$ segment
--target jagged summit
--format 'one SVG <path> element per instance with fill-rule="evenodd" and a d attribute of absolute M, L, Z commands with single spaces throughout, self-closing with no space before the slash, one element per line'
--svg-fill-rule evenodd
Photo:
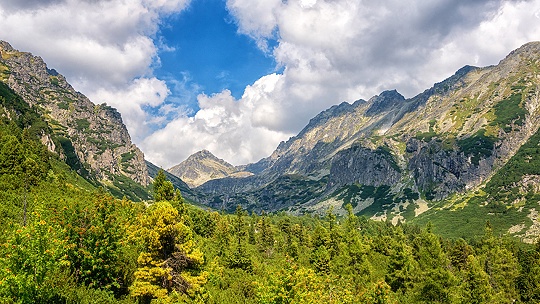
<path fill-rule="evenodd" d="M 9 51 L 14 51 L 13 46 L 12 48 L 11 44 L 6 41 L 0 40 L 0 50 Z"/>
<path fill-rule="evenodd" d="M 195 153 L 179 164 L 174 166 L 167 170 L 170 173 L 180 178 L 192 188 L 194 188 L 210 180 L 227 177 L 243 177 L 251 175 L 251 173 L 242 171 L 242 170 L 217 157 L 207 150 L 202 150 Z"/>
<path fill-rule="evenodd" d="M 405 101 L 405 98 L 399 93 L 395 89 L 390 91 L 384 91 L 379 95 L 372 97 L 368 102 L 372 104 L 366 112 L 365 114 L 368 116 L 373 116 L 390 110 L 396 106 L 398 106 Z"/>

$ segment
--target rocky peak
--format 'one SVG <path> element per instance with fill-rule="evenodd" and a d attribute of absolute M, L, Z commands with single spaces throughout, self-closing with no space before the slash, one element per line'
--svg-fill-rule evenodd
<path fill-rule="evenodd" d="M 178 177 L 188 184 L 192 188 L 199 186 L 210 180 L 228 177 L 243 177 L 252 175 L 252 173 L 246 172 L 217 157 L 207 150 L 203 150 L 193 154 L 179 164 L 174 166 L 167 170 L 170 173 Z"/>
<path fill-rule="evenodd" d="M 123 175 L 145 186 L 149 183 L 148 173 L 143 154 L 132 142 L 119 112 L 105 104 L 95 105 L 84 95 L 75 91 L 62 75 L 53 69 L 49 69 L 43 59 L 28 53 L 16 51 L 6 42 L 0 41 L 0 81 L 4 82 L 27 102 L 41 112 L 52 128 L 58 153 L 79 173 L 101 181 L 113 180 L 115 176 Z"/>
<path fill-rule="evenodd" d="M 15 50 L 13 48 L 8 42 L 0 40 L 0 52 L 4 51 L 7 52 L 11 52 Z"/>
<path fill-rule="evenodd" d="M 446 198 L 450 195 L 468 191 L 487 181 L 540 126 L 540 101 L 538 69 L 540 65 L 540 43 L 530 43 L 512 53 L 498 65 L 483 68 L 464 66 L 453 75 L 412 98 L 406 99 L 396 91 L 386 91 L 366 101 L 360 100 L 353 104 L 343 103 L 334 106 L 314 117 L 299 134 L 280 144 L 271 156 L 247 167 L 255 176 L 243 180 L 237 179 L 214 180 L 199 188 L 202 192 L 224 195 L 228 200 L 232 194 L 240 198 L 240 193 L 264 193 L 281 177 L 287 175 L 302 176 L 304 185 L 309 181 L 326 182 L 326 194 L 330 196 L 351 185 L 360 185 L 373 188 L 387 187 L 396 193 L 406 188 L 416 193 L 415 197 L 425 197 L 428 201 Z M 273 197 L 264 195 L 250 203 L 255 205 Z M 319 197 L 308 203 L 316 203 L 324 198 Z"/>
<path fill-rule="evenodd" d="M 374 116 L 381 113 L 386 112 L 404 102 L 405 98 L 395 90 L 385 91 L 379 95 L 372 97 L 368 102 L 372 104 L 365 114 L 367 116 Z"/>

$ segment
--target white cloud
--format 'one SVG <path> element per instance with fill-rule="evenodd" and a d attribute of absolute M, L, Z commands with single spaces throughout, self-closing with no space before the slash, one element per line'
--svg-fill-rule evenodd
<path fill-rule="evenodd" d="M 106 103 L 113 106 L 119 110 L 123 117 L 128 117 L 124 121 L 128 129 L 133 140 L 137 143 L 150 134 L 150 123 L 155 122 L 143 109 L 144 106 L 157 107 L 163 103 L 170 92 L 165 82 L 155 78 L 140 78 L 136 79 L 127 87 L 123 89 L 110 90 L 101 88 L 87 96 L 96 103 Z M 170 110 L 170 105 L 164 105 L 162 111 L 166 112 Z"/>
<path fill-rule="evenodd" d="M 289 133 L 270 130 L 267 125 L 272 123 L 272 115 L 264 110 L 272 111 L 272 102 L 261 98 L 271 90 L 279 80 L 280 75 L 268 75 L 247 88 L 245 93 L 240 100 L 236 100 L 228 90 L 208 96 L 203 93 L 197 97 L 200 109 L 192 118 L 184 115 L 175 119 L 164 128 L 152 134 L 140 144 L 150 160 L 166 168 L 170 167 L 182 161 L 191 154 L 204 149 L 209 150 L 217 156 L 237 165 L 243 164 L 267 156 L 277 145 L 280 141 L 293 135 Z"/>
<path fill-rule="evenodd" d="M 316 113 L 344 100 L 351 101 L 361 98 L 367 99 L 383 90 L 396 89 L 406 96 L 411 97 L 449 76 L 466 64 L 488 65 L 495 64 L 509 52 L 530 40 L 538 39 L 540 28 L 537 15 L 540 10 L 540 1 L 470 1 L 466 0 L 414 1 L 389 0 L 374 2 L 347 0 L 323 1 L 308 0 L 260 1 L 254 6 L 252 1 L 242 0 L 229 0 L 227 4 L 230 11 L 237 19 L 239 31 L 252 37 L 264 47 L 268 39 L 278 39 L 278 44 L 272 52 L 278 63 L 285 68 L 276 86 L 260 97 L 253 111 L 254 123 L 279 132 L 298 132 Z"/>
<path fill-rule="evenodd" d="M 159 106 L 168 94 L 168 90 L 164 82 L 152 77 L 152 65 L 159 61 L 157 57 L 157 48 L 152 39 L 157 30 L 162 16 L 181 11 L 188 4 L 188 0 L 50 0 L 43 1 L 28 0 L 7 0 L 0 3 L 0 38 L 9 42 L 17 49 L 31 52 L 44 58 L 50 68 L 54 68 L 61 72 L 75 88 L 85 94 L 96 103 L 105 102 L 119 109 L 132 136 L 137 141 L 147 135 L 148 130 L 147 126 L 153 118 L 143 111 L 143 106 Z"/>
<path fill-rule="evenodd" d="M 279 142 L 300 131 L 314 115 L 334 104 L 361 98 L 367 99 L 383 90 L 396 89 L 409 98 L 449 76 L 466 63 L 481 66 L 495 64 L 513 49 L 540 36 L 540 0 L 518 1 L 483 0 L 479 1 L 459 0 L 416 1 L 384 0 L 375 2 L 355 0 L 258 0 L 226 0 L 227 8 L 236 19 L 239 32 L 253 38 L 261 49 L 272 55 L 283 69 L 283 73 L 266 75 L 245 89 L 244 95 L 238 101 L 227 91 L 197 97 L 200 111 L 190 114 L 188 109 L 163 102 L 170 93 L 169 100 L 193 99 L 199 88 L 190 82 L 188 73 L 176 81 L 166 80 L 174 86 L 168 89 L 164 82 L 153 77 L 152 66 L 159 62 L 156 49 L 175 51 L 158 41 L 156 46 L 152 39 L 158 28 L 161 16 L 180 11 L 186 7 L 188 0 L 4 0 L 0 5 L 0 39 L 5 39 L 21 50 L 28 50 L 45 58 L 49 65 L 61 71 L 76 88 L 98 102 L 105 101 L 119 109 L 133 137 L 151 161 L 165 167 L 178 163 L 195 151 L 206 149 L 234 164 L 252 162 L 269 155 Z M 165 125 L 161 129 L 149 135 L 149 124 Z M 155 108 L 151 115 L 146 111 L 145 106 Z"/>

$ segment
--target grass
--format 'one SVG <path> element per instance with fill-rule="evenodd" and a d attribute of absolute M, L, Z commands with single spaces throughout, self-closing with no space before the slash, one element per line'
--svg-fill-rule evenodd
<path fill-rule="evenodd" d="M 515 93 L 506 99 L 502 100 L 494 106 L 494 111 L 496 118 L 489 124 L 493 126 L 497 126 L 501 128 L 507 133 L 511 132 L 513 129 L 513 125 L 522 126 L 527 112 L 521 105 L 522 99 L 522 93 Z"/>
<path fill-rule="evenodd" d="M 76 129 L 80 131 L 82 131 L 86 130 L 90 128 L 90 123 L 87 119 L 83 118 L 81 119 L 76 119 L 75 124 L 76 122 Z"/>
<path fill-rule="evenodd" d="M 489 221 L 496 235 L 506 235 L 509 229 L 513 224 L 520 223 L 532 224 L 527 217 L 528 211 L 519 212 L 517 207 L 508 208 L 504 207 L 505 212 L 495 213 L 493 212 L 497 207 L 489 203 L 485 205 L 487 199 L 483 196 L 474 196 L 462 208 L 456 209 L 452 207 L 446 208 L 432 208 L 416 218 L 411 219 L 409 223 L 416 224 L 423 226 L 430 222 L 433 224 L 433 231 L 441 236 L 455 239 L 460 238 L 471 240 L 483 235 L 485 225 Z M 526 205 L 532 208 L 535 204 L 530 202 Z M 441 202 L 440 205 L 443 205 L 447 202 Z M 460 201 L 458 204 L 462 205 Z"/>
<path fill-rule="evenodd" d="M 146 200 L 152 199 L 148 187 L 145 187 L 135 182 L 131 179 L 123 175 L 109 175 L 109 177 L 113 183 L 106 186 L 110 193 L 119 198 L 126 197 L 131 200 L 136 202 Z"/>

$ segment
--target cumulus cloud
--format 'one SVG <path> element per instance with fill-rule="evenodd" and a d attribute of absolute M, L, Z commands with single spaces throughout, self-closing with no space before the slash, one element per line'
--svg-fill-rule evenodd
<path fill-rule="evenodd" d="M 182 161 L 191 154 L 204 149 L 209 150 L 217 156 L 237 165 L 244 164 L 254 159 L 258 159 L 266 155 L 275 148 L 277 143 L 292 134 L 271 130 L 263 125 L 255 123 L 259 119 L 265 119 L 256 115 L 254 109 L 259 108 L 257 103 L 261 100 L 259 96 L 266 94 L 269 88 L 272 88 L 279 77 L 278 75 L 269 75 L 262 78 L 247 88 L 246 92 L 240 100 L 236 100 L 228 90 L 208 96 L 204 94 L 197 96 L 200 109 L 194 116 L 183 115 L 172 121 L 164 128 L 147 137 L 141 144 L 144 151 L 150 156 L 151 160 L 166 168 L 170 167 Z"/>
<path fill-rule="evenodd" d="M 473 1 L 463 0 L 415 1 L 385 0 L 376 2 L 347 0 L 324 1 L 320 0 L 270 0 L 254 2 L 250 0 L 227 0 L 227 7 L 236 20 L 240 32 L 253 38 L 262 50 L 270 52 L 284 69 L 282 74 L 264 76 L 252 86 L 248 86 L 241 100 L 233 100 L 227 91 L 214 95 L 198 97 L 202 110 L 192 118 L 184 117 L 176 120 L 158 133 L 160 138 L 147 139 L 144 145 L 146 153 L 158 162 L 169 164 L 179 162 L 196 150 L 207 148 L 225 159 L 238 163 L 254 161 L 270 154 L 280 141 L 297 132 L 317 113 L 342 101 L 352 101 L 362 98 L 367 99 L 383 90 L 396 89 L 409 98 L 449 76 L 466 64 L 482 66 L 495 64 L 509 52 L 527 42 L 540 37 L 539 17 L 540 1 Z M 190 143 L 186 151 L 174 151 L 173 147 L 180 142 Z M 171 147 L 161 152 L 150 150 L 150 146 Z M 275 49 L 268 49 L 271 40 L 277 40 Z M 174 143 L 168 144 L 166 139 L 176 135 Z"/>
<path fill-rule="evenodd" d="M 140 139 L 147 134 L 143 122 L 151 119 L 143 109 L 144 106 L 157 106 L 162 103 L 169 92 L 164 83 L 152 77 L 152 65 L 159 61 L 157 54 L 158 48 L 151 39 L 158 29 L 159 23 L 162 16 L 180 11 L 188 4 L 188 0 L 132 0 L 128 1 L 92 0 L 7 0 L 0 3 L 0 39 L 9 41 L 15 48 L 38 54 L 43 57 L 50 67 L 60 70 L 75 88 L 88 96 L 96 103 L 106 102 L 120 110 L 129 129 L 135 139 Z"/>
<path fill-rule="evenodd" d="M 411 97 L 449 76 L 465 64 L 489 65 L 496 63 L 510 51 L 526 42 L 539 37 L 538 16 L 540 1 L 470 1 L 466 0 L 414 1 L 387 0 L 378 2 L 342 0 L 328 1 L 316 0 L 262 1 L 254 7 L 250 0 L 228 0 L 227 5 L 230 12 L 236 17 L 240 32 L 254 38 L 264 48 L 269 40 L 277 39 L 277 45 L 272 51 L 277 62 L 285 68 L 278 87 L 261 97 L 260 108 L 253 110 L 276 114 L 272 121 L 266 118 L 265 126 L 273 130 L 285 132 L 298 132 L 309 119 L 325 108 L 342 101 L 353 101 L 360 98 L 366 99 L 385 90 L 395 88 L 407 97 Z"/>
<path fill-rule="evenodd" d="M 251 37 L 264 52 L 273 57 L 284 72 L 264 76 L 246 88 L 242 97 L 236 100 L 228 90 L 196 96 L 199 112 L 193 113 L 188 108 L 165 102 L 193 99 L 199 90 L 196 85 L 189 82 L 189 74 L 176 81 L 167 80 L 171 87 L 152 76 L 152 66 L 159 63 L 157 49 L 175 51 L 152 39 L 158 28 L 160 17 L 184 9 L 189 0 L 44 0 L 5 0 L 0 5 L 0 39 L 8 40 L 17 48 L 31 51 L 44 57 L 50 66 L 62 71 L 76 87 L 96 102 L 106 102 L 120 110 L 132 135 L 150 160 L 164 167 L 172 166 L 198 150 L 208 149 L 218 156 L 236 164 L 251 162 L 269 155 L 279 142 L 300 131 L 314 115 L 334 104 L 368 98 L 384 90 L 396 89 L 406 96 L 411 97 L 449 76 L 465 64 L 482 66 L 495 64 L 513 49 L 540 36 L 540 0 L 518 1 L 490 0 L 447 0 L 425 1 L 384 0 L 375 2 L 354 0 L 227 0 L 225 5 L 237 23 L 239 33 Z M 164 126 L 151 134 L 149 124 Z"/>
<path fill-rule="evenodd" d="M 148 118 L 144 107 L 157 107 L 163 104 L 169 93 L 166 83 L 154 77 L 152 78 L 139 78 L 134 80 L 130 85 L 123 89 L 109 90 L 105 88 L 101 88 L 94 92 L 88 95 L 91 100 L 102 102 L 115 106 L 123 116 L 129 118 L 124 121 L 128 129 L 133 140 L 138 142 L 150 134 L 151 128 L 150 124 L 155 122 Z M 170 109 L 170 105 L 163 105 L 163 109 L 165 116 Z"/>

